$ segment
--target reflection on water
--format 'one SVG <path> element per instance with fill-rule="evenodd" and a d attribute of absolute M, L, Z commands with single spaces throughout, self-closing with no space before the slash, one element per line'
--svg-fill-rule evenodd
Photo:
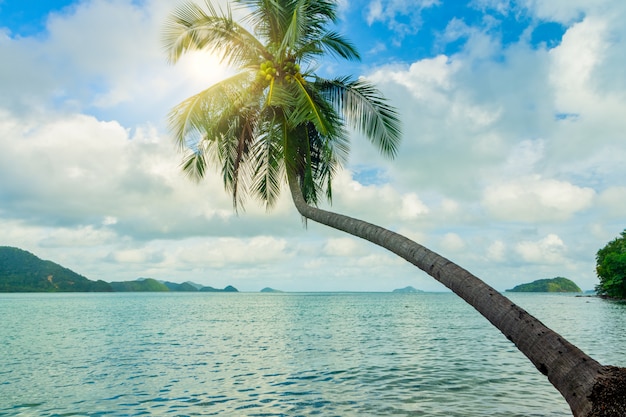
<path fill-rule="evenodd" d="M 470 307 L 451 294 L 158 294 L 125 293 L 119 294 L 0 294 L 0 416 L 113 415 L 335 416 L 570 416 L 568 407 L 557 392 L 509 342 Z M 510 294 L 511 298 L 601 362 L 624 366 L 626 358 L 626 305 L 597 299 L 563 295 Z"/>

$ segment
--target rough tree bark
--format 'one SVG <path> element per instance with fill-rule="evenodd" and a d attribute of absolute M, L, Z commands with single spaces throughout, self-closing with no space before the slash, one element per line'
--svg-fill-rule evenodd
<path fill-rule="evenodd" d="M 523 353 L 563 396 L 569 405 L 575 417 L 626 417 L 626 369 L 602 365 L 487 284 L 466 270 L 440 255 L 397 233 L 363 221 L 310 206 L 304 200 L 297 178 L 289 175 L 289 185 L 294 203 L 299 213 L 305 218 L 367 240 L 396 254 L 424 271 L 450 289 L 473 307 L 506 336 Z"/>

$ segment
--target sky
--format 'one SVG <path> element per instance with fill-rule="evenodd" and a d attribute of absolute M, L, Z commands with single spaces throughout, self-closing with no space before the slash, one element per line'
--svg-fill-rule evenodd
<path fill-rule="evenodd" d="M 323 207 L 390 228 L 448 257 L 500 291 L 541 278 L 568 277 L 586 291 L 596 286 L 595 253 L 626 227 L 626 6 L 624 0 L 339 0 L 337 29 L 355 43 L 363 58 L 358 64 L 330 60 L 319 63 L 324 76 L 352 75 L 372 80 L 402 115 L 403 139 L 397 158 L 386 160 L 361 136 L 353 134 L 349 161 L 335 179 L 333 204 Z M 191 182 L 180 171 L 181 158 L 167 130 L 166 115 L 175 104 L 233 73 L 206 53 L 193 53 L 174 65 L 168 65 L 160 43 L 164 20 L 178 3 L 171 0 L 49 0 L 45 2 L 0 1 L 0 246 L 14 246 L 62 265 L 93 280 L 120 281 L 144 277 L 253 291 L 268 287 L 288 291 L 389 291 L 409 285 L 428 292 L 446 289 L 417 268 L 376 246 L 309 221 L 305 228 L 286 191 L 271 212 L 251 200 L 236 214 L 215 169 L 200 183 Z"/>

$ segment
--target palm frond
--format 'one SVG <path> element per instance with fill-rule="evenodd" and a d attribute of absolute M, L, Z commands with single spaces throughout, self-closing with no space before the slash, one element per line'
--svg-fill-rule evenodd
<path fill-rule="evenodd" d="M 268 41 L 269 43 L 280 44 L 282 40 L 286 23 L 290 18 L 288 9 L 286 7 L 287 3 L 294 0 L 236 0 L 241 5 L 251 11 L 245 20 L 254 28 L 255 34 L 261 39 Z"/>
<path fill-rule="evenodd" d="M 256 84 L 248 73 L 241 73 L 223 81 L 184 101 L 172 110 L 169 120 L 173 135 L 181 150 L 189 150 L 183 165 L 184 172 L 197 179 L 204 175 L 206 167 L 201 169 L 200 165 L 220 167 L 225 188 L 232 194 L 234 207 L 242 206 L 244 197 L 247 193 L 247 175 L 246 166 L 251 145 L 255 141 L 256 130 L 255 126 L 258 115 L 254 104 L 260 100 L 263 94 L 263 88 Z"/>
<path fill-rule="evenodd" d="M 251 190 L 260 200 L 265 202 L 268 209 L 271 208 L 278 198 L 284 178 L 284 158 L 283 139 L 284 129 L 279 118 L 274 117 L 266 120 L 259 127 L 263 133 L 254 144 L 254 147 L 251 152 L 251 162 L 255 169 L 252 176 Z"/>
<path fill-rule="evenodd" d="M 246 67 L 258 61 L 259 57 L 271 58 L 271 56 L 259 40 L 233 19 L 230 9 L 225 12 L 216 10 L 208 0 L 206 0 L 206 10 L 194 3 L 185 3 L 178 7 L 166 22 L 162 40 L 169 62 L 176 63 L 185 52 L 196 50 L 205 50 L 218 56 L 221 62 L 229 65 Z"/>
<path fill-rule="evenodd" d="M 395 157 L 401 139 L 400 122 L 397 110 L 387 102 L 374 85 L 363 79 L 355 80 L 346 77 L 331 80 L 317 79 L 317 86 L 328 98 L 333 105 L 340 110 L 346 122 L 362 133 L 386 156 Z"/>
<path fill-rule="evenodd" d="M 181 149 L 194 145 L 199 139 L 207 134 L 211 135 L 225 127 L 224 121 L 240 110 L 251 98 L 255 91 L 254 83 L 249 73 L 243 72 L 226 79 L 185 100 L 173 108 L 168 115 L 168 121 L 175 141 Z"/>
<path fill-rule="evenodd" d="M 258 117 L 254 109 L 247 111 L 243 111 L 236 117 L 231 118 L 229 127 L 217 142 L 217 148 L 220 164 L 222 168 L 222 177 L 225 188 L 232 194 L 233 208 L 243 207 L 244 200 L 249 191 L 248 177 L 249 177 L 248 167 L 251 157 L 250 153 L 254 143 L 257 139 L 256 134 L 258 133 L 255 127 Z"/>
<path fill-rule="evenodd" d="M 288 51 L 292 51 L 296 49 L 299 38 L 301 34 L 307 28 L 303 24 L 305 23 L 303 18 L 305 15 L 305 7 L 304 9 L 305 1 L 303 0 L 297 0 L 294 5 L 289 24 L 285 29 L 284 35 L 281 43 L 280 50 L 282 56 L 286 56 Z"/>
<path fill-rule="evenodd" d="M 183 158 L 183 162 L 181 165 L 182 171 L 193 180 L 198 181 L 204 178 L 205 173 L 207 165 L 204 152 L 196 150 L 195 151 L 187 150 L 187 155 Z"/>
<path fill-rule="evenodd" d="M 323 107 L 325 103 L 316 93 L 314 89 L 308 88 L 304 81 L 296 78 L 292 83 L 285 83 L 275 88 L 273 104 L 283 108 L 287 119 L 289 128 L 291 129 L 297 126 L 311 121 L 323 135 L 330 135 L 335 127 L 328 121 L 326 112 L 327 108 Z"/>
<path fill-rule="evenodd" d="M 350 42 L 338 33 L 333 31 L 329 31 L 319 41 L 321 48 L 325 51 L 345 59 L 359 61 L 361 58 L 354 44 Z"/>

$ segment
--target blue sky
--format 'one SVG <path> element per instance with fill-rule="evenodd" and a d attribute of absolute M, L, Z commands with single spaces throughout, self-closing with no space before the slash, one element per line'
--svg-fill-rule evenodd
<path fill-rule="evenodd" d="M 376 65 L 390 61 L 409 62 L 442 54 L 451 55 L 461 52 L 468 39 L 467 30 L 471 28 L 485 31 L 501 42 L 503 47 L 519 42 L 523 36 L 528 36 L 528 40 L 532 47 L 538 47 L 545 43 L 551 47 L 559 44 L 566 27 L 559 22 L 533 18 L 525 8 L 501 10 L 497 7 L 492 7 L 459 1 L 427 1 L 424 8 L 407 6 L 408 11 L 400 7 L 396 10 L 374 12 L 377 8 L 370 2 L 351 2 L 342 21 L 343 30 L 357 41 L 366 59 L 371 57 Z M 446 31 L 451 27 L 456 27 L 456 31 Z"/>
<path fill-rule="evenodd" d="M 382 160 L 366 141 L 354 134 L 349 163 L 336 179 L 332 209 L 394 229 L 458 262 L 501 291 L 535 279 L 566 276 L 588 290 L 598 282 L 594 272 L 594 252 L 625 229 L 626 87 L 625 3 L 621 0 L 554 0 L 550 2 L 499 0 L 443 1 L 429 0 L 341 0 L 337 28 L 356 44 L 363 58 L 360 63 L 323 62 L 320 69 L 323 74 L 364 76 L 375 82 L 402 114 L 404 140 L 395 161 Z M 325 290 L 387 291 L 409 285 L 426 290 L 444 289 L 423 273 L 372 245 L 311 223 L 305 230 L 286 193 L 271 213 L 251 202 L 236 216 L 216 174 L 196 185 L 179 174 L 179 159 L 164 124 L 167 111 L 175 104 L 230 73 L 207 54 L 191 54 L 174 67 L 166 64 L 159 41 L 163 20 L 176 3 L 169 0 L 95 0 L 31 2 L 0 0 L 0 144 L 0 230 L 4 230 L 0 245 L 16 246 L 60 263 L 92 279 L 121 280 L 150 277 L 256 291 L 267 286 L 290 291 Z"/>
<path fill-rule="evenodd" d="M 543 44 L 553 47 L 559 44 L 566 28 L 564 23 L 533 18 L 527 10 L 520 8 L 509 11 L 500 10 L 497 5 L 489 6 L 453 0 L 454 1 L 426 1 L 424 7 L 409 7 L 376 15 L 374 2 L 361 1 L 349 2 L 342 10 L 339 29 L 358 45 L 369 65 L 393 61 L 408 62 L 438 55 L 442 53 L 449 55 L 461 52 L 468 37 L 459 31 L 453 38 L 445 38 L 446 28 L 451 25 L 480 28 L 492 34 L 502 42 L 503 47 L 518 42 L 525 32 L 530 31 L 529 43 L 534 47 L 539 47 Z M 1 0 L 0 5 L 0 26 L 8 28 L 14 36 L 25 37 L 46 34 L 46 22 L 51 13 L 58 14 L 71 13 L 72 9 L 78 2 L 74 0 L 49 0 L 45 2 L 25 2 L 17 0 Z"/>
<path fill-rule="evenodd" d="M 45 32 L 45 26 L 49 14 L 54 12 L 59 13 L 66 7 L 70 6 L 75 2 L 68 0 L 63 0 L 31 1 L 26 2 L 18 0 L 2 0 L 0 3 L 0 26 L 9 28 L 13 34 L 21 36 L 30 36 L 40 34 Z"/>

